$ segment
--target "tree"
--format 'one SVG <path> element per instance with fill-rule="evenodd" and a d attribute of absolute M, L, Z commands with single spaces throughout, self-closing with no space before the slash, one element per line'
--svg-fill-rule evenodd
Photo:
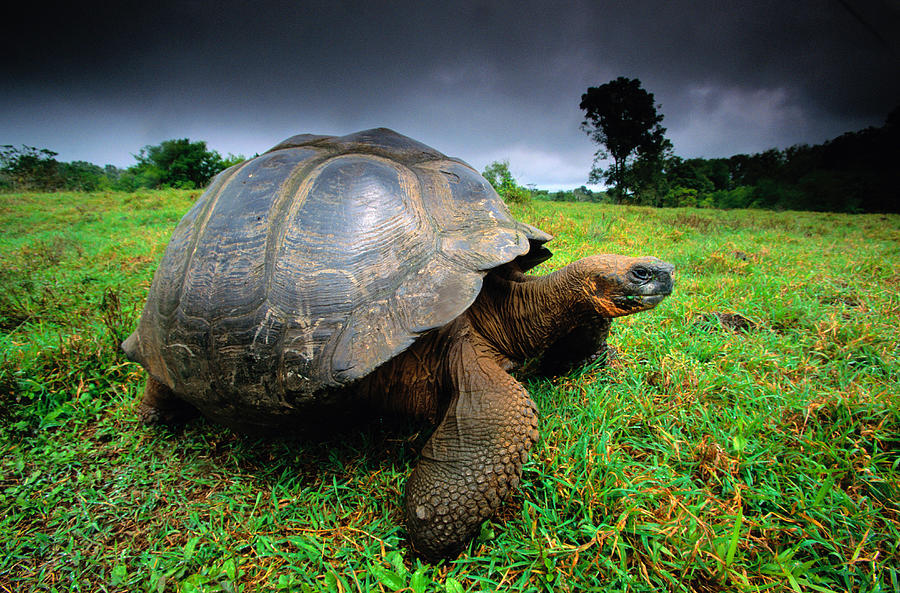
<path fill-rule="evenodd" d="M 622 168 L 622 180 L 624 188 L 630 188 L 634 192 L 630 194 L 615 188 L 609 192 L 615 198 L 622 198 L 643 205 L 658 206 L 662 205 L 662 197 L 670 190 L 669 171 L 669 166 L 677 157 L 669 157 L 666 152 L 655 154 L 641 153 L 629 163 Z"/>
<path fill-rule="evenodd" d="M 487 166 L 481 174 L 494 188 L 499 193 L 504 186 L 515 185 L 515 181 L 510 171 L 508 161 L 494 161 Z"/>
<path fill-rule="evenodd" d="M 616 185 L 613 194 L 620 199 L 629 200 L 636 189 L 629 181 L 629 177 L 633 180 L 641 176 L 628 175 L 628 164 L 636 157 L 641 158 L 645 167 L 648 163 L 661 162 L 663 153 L 671 149 L 671 144 L 665 137 L 665 128 L 661 127 L 662 115 L 658 114 L 653 95 L 642 88 L 639 80 L 620 77 L 599 87 L 590 87 L 581 99 L 580 107 L 586 114 L 581 126 L 592 140 L 602 146 L 595 155 L 594 166 L 591 171 L 589 182 L 605 181 Z M 605 171 L 597 165 L 598 161 L 612 157 L 612 166 Z M 642 171 L 642 176 L 647 177 L 647 171 Z"/>
<path fill-rule="evenodd" d="M 163 141 L 160 145 L 143 147 L 135 157 L 139 163 L 130 169 L 137 179 L 139 185 L 154 187 L 164 186 L 188 188 L 196 188 L 205 186 L 213 176 L 224 168 L 225 163 L 218 152 L 208 150 L 205 141 L 191 142 L 188 138 Z"/>
<path fill-rule="evenodd" d="M 593 191 L 588 188 L 584 185 L 574 189 L 572 192 L 575 201 L 584 202 L 592 202 L 596 201 Z"/>
<path fill-rule="evenodd" d="M 103 168 L 89 162 L 83 161 L 68 162 L 60 163 L 58 168 L 60 176 L 64 183 L 65 188 L 69 190 L 82 191 L 95 191 L 110 184 Z"/>
<path fill-rule="evenodd" d="M 59 169 L 60 163 L 54 158 L 59 153 L 46 149 L 23 145 L 19 148 L 9 145 L 2 145 L 0 149 L 0 185 L 18 190 L 49 191 L 59 189 L 62 185 Z"/>

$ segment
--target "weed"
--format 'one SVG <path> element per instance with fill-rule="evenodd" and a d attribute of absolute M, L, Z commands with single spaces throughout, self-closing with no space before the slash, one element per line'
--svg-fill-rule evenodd
<path fill-rule="evenodd" d="M 119 296 L 119 292 L 115 289 L 108 287 L 104 291 L 99 306 L 102 316 L 103 323 L 107 330 L 114 351 L 118 352 L 118 347 L 134 329 L 130 326 L 133 321 L 133 316 L 126 316 L 123 312 L 121 302 Z"/>

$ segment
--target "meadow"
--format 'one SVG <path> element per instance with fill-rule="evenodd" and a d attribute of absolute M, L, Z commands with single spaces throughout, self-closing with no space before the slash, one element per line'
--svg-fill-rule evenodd
<path fill-rule="evenodd" d="M 182 426 L 149 428 L 138 423 L 136 410 L 145 375 L 117 349 L 135 326 L 153 274 L 174 226 L 200 192 L 171 190 L 130 193 L 0 194 L 0 591 L 448 591 L 900 591 L 900 216 L 640 207 L 538 202 L 514 207 L 516 216 L 556 236 L 545 272 L 592 253 L 652 254 L 677 265 L 675 293 L 654 310 L 616 321 L 610 341 L 618 354 L 610 366 L 591 366 L 556 379 L 529 378 L 526 383 L 540 409 L 541 435 L 525 468 L 521 487 L 458 560 L 425 564 L 409 551 L 401 510 L 403 484 L 417 457 L 423 426 L 400 430 L 378 423 L 319 442 L 252 439 L 199 419 Z"/>

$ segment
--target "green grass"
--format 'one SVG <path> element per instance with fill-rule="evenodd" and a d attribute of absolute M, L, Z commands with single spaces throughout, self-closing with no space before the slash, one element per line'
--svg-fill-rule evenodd
<path fill-rule="evenodd" d="M 620 354 L 614 366 L 587 368 L 566 377 L 527 383 L 541 411 L 541 437 L 525 467 L 522 487 L 457 561 L 426 565 L 409 554 L 400 508 L 404 481 L 415 461 L 415 435 L 374 427 L 320 444 L 254 440 L 200 420 L 173 430 L 142 428 L 135 416 L 144 374 L 114 348 L 134 327 L 157 263 L 174 226 L 199 192 L 174 191 L 131 194 L 17 194 L 0 196 L 0 590 L 5 591 L 439 591 L 496 590 L 577 591 L 900 591 L 900 351 L 900 216 L 663 209 L 537 202 L 515 210 L 519 217 L 555 235 L 548 270 L 597 251 L 656 255 L 678 266 L 676 293 L 655 310 L 617 321 L 611 341 Z"/>

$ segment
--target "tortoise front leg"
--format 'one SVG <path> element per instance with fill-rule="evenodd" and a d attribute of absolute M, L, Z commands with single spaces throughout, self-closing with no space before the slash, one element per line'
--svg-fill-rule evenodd
<path fill-rule="evenodd" d="M 491 356 L 464 342 L 460 347 L 452 383 L 457 391 L 442 421 L 423 449 L 422 458 L 407 483 L 405 505 L 408 529 L 414 549 L 425 558 L 437 559 L 455 555 L 478 533 L 481 523 L 492 516 L 512 489 L 518 485 L 527 452 L 538 437 L 536 408 L 527 391 L 498 365 Z"/>
<path fill-rule="evenodd" d="M 199 411 L 194 407 L 176 396 L 168 386 L 148 375 L 144 393 L 138 409 L 138 416 L 142 423 L 146 425 L 167 424 L 183 422 L 199 415 Z"/>
<path fill-rule="evenodd" d="M 612 320 L 604 318 L 598 318 L 591 323 L 578 326 L 551 345 L 545 352 L 541 358 L 538 367 L 541 375 L 550 377 L 564 375 L 576 368 L 601 360 L 608 360 L 615 352 L 606 344 Z"/>

